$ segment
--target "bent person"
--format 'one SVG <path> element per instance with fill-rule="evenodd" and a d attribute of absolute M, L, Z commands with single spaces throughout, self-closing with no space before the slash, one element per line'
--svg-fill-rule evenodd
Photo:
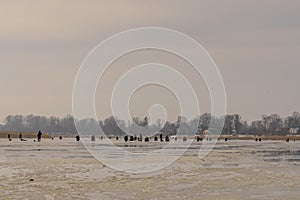
<path fill-rule="evenodd" d="M 165 138 L 165 141 L 168 142 L 169 142 L 169 138 L 168 134 Z"/>

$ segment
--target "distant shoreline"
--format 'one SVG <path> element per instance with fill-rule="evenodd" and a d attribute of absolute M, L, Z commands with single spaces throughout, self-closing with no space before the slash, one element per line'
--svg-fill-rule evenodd
<path fill-rule="evenodd" d="M 223 135 L 219 136 L 211 135 L 203 136 L 203 135 L 199 137 L 203 139 L 209 138 L 223 140 L 226 138 L 229 140 L 253 140 L 257 139 L 266 140 L 285 140 L 288 138 L 291 140 L 300 140 L 300 135 Z M 15 139 L 19 138 L 19 134 L 22 133 L 23 138 L 36 138 L 37 136 L 37 132 L 26 132 L 6 131 L 0 131 L 0 138 L 8 138 L 9 133 L 12 139 L 17 138 Z M 53 134 L 43 133 L 42 138 L 49 139 L 54 138 L 59 136 L 57 134 L 51 135 Z M 74 135 L 64 135 L 62 136 L 66 138 L 75 137 L 75 133 Z M 198 136 L 188 135 L 187 134 L 187 138 L 192 139 L 194 136 L 196 140 L 196 137 Z M 112 141 L 116 138 L 112 137 Z M 180 138 L 184 136 L 182 136 L 177 137 Z M 119 135 L 120 139 L 124 137 L 120 137 Z"/>

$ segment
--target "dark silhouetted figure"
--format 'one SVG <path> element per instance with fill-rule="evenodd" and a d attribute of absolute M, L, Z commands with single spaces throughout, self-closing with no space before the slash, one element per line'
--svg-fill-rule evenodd
<path fill-rule="evenodd" d="M 59 136 L 59 140 L 62 140 L 62 136 Z"/>
<path fill-rule="evenodd" d="M 124 136 L 124 141 L 127 142 L 128 142 L 128 136 L 126 136 L 128 135 Z"/>
<path fill-rule="evenodd" d="M 100 136 L 100 140 L 103 140 L 103 136 Z"/>
<path fill-rule="evenodd" d="M 164 135 L 160 134 L 160 141 L 163 142 L 163 136 Z"/>
<path fill-rule="evenodd" d="M 131 135 L 129 141 L 134 141 L 134 137 L 132 136 Z"/>
<path fill-rule="evenodd" d="M 76 137 L 76 141 L 80 141 L 80 136 L 78 134 Z"/>
<path fill-rule="evenodd" d="M 36 141 L 40 142 L 42 137 L 42 132 L 40 131 L 39 130 L 37 136 L 38 140 Z"/>
<path fill-rule="evenodd" d="M 186 137 L 183 137 L 183 140 L 184 142 L 188 140 L 187 139 Z"/>
<path fill-rule="evenodd" d="M 137 140 L 137 136 L 135 134 L 134 139 L 135 142 Z"/>
<path fill-rule="evenodd" d="M 91 141 L 94 142 L 95 140 L 95 136 L 93 134 L 91 137 Z"/>
<path fill-rule="evenodd" d="M 158 137 L 156 135 L 154 138 L 154 141 L 158 141 Z"/>
<path fill-rule="evenodd" d="M 257 143 L 258 139 L 258 138 L 256 138 L 255 140 Z"/>
<path fill-rule="evenodd" d="M 168 134 L 165 138 L 165 141 L 168 142 L 169 142 L 169 138 Z"/>
<path fill-rule="evenodd" d="M 177 137 L 175 137 L 174 140 L 177 141 Z"/>
<path fill-rule="evenodd" d="M 8 140 L 11 141 L 12 139 L 11 140 L 11 136 L 12 135 L 8 134 Z"/>
<path fill-rule="evenodd" d="M 149 142 L 149 137 L 145 137 L 145 142 Z"/>
<path fill-rule="evenodd" d="M 19 135 L 19 138 L 22 142 L 23 137 L 21 132 Z"/>
<path fill-rule="evenodd" d="M 263 141 L 261 140 L 263 139 L 259 138 L 259 142 Z"/>
<path fill-rule="evenodd" d="M 286 142 L 289 142 L 289 136 L 286 140 Z"/>
<path fill-rule="evenodd" d="M 200 140 L 200 137 L 198 135 L 197 137 L 197 142 L 201 141 Z"/>
<path fill-rule="evenodd" d="M 225 141 L 229 140 L 227 139 L 229 138 L 225 138 Z"/>
<path fill-rule="evenodd" d="M 118 142 L 119 137 L 117 135 L 116 139 Z"/>

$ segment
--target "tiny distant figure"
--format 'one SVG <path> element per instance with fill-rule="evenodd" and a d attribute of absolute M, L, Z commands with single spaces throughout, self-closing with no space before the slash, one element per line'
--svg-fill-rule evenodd
<path fill-rule="evenodd" d="M 95 136 L 93 134 L 91 137 L 91 141 L 94 142 L 95 140 Z"/>
<path fill-rule="evenodd" d="M 200 141 L 200 137 L 198 135 L 196 139 L 197 139 L 197 143 L 198 142 Z"/>
<path fill-rule="evenodd" d="M 27 140 L 23 139 L 23 136 L 21 132 L 19 135 L 19 139 L 22 141 L 26 141 Z"/>
<path fill-rule="evenodd" d="M 118 135 L 116 138 L 117 142 L 119 139 Z"/>
<path fill-rule="evenodd" d="M 261 140 L 263 139 L 259 138 L 259 142 L 263 141 Z"/>
<path fill-rule="evenodd" d="M 156 135 L 154 138 L 154 141 L 158 141 L 158 137 Z"/>
<path fill-rule="evenodd" d="M 226 141 L 229 139 L 225 138 L 225 142 Z"/>
<path fill-rule="evenodd" d="M 78 134 L 76 137 L 76 141 L 80 141 L 80 136 Z"/>
<path fill-rule="evenodd" d="M 187 137 L 183 137 L 183 140 L 184 142 L 187 141 Z"/>
<path fill-rule="evenodd" d="M 124 141 L 127 142 L 128 142 L 128 136 L 126 136 L 128 135 L 124 136 Z"/>
<path fill-rule="evenodd" d="M 169 142 L 169 138 L 168 134 L 165 138 L 165 141 L 168 142 Z"/>
<path fill-rule="evenodd" d="M 59 136 L 59 140 L 62 140 L 62 136 Z"/>
<path fill-rule="evenodd" d="M 289 142 L 289 136 L 286 140 L 286 142 Z"/>
<path fill-rule="evenodd" d="M 12 135 L 8 134 L 8 140 L 11 141 L 12 139 L 11 140 L 11 136 Z"/>
<path fill-rule="evenodd" d="M 177 137 L 175 137 L 174 140 L 177 141 Z"/>
<path fill-rule="evenodd" d="M 135 134 L 134 139 L 135 142 L 137 140 L 137 136 Z"/>
<path fill-rule="evenodd" d="M 100 140 L 103 140 L 103 136 L 100 136 Z"/>
<path fill-rule="evenodd" d="M 145 137 L 145 142 L 149 142 L 149 137 Z"/>
<path fill-rule="evenodd" d="M 36 141 L 40 142 L 42 137 L 42 133 L 39 129 L 37 136 L 38 140 Z"/>
<path fill-rule="evenodd" d="M 137 139 L 137 140 L 142 142 L 143 141 L 143 137 L 141 133 L 138 138 Z"/>
<path fill-rule="evenodd" d="M 19 138 L 22 142 L 23 137 L 21 132 L 19 135 Z"/>
<path fill-rule="evenodd" d="M 258 139 L 258 138 L 256 138 L 255 140 L 257 143 Z"/>
<path fill-rule="evenodd" d="M 163 136 L 164 135 L 160 134 L 160 141 L 163 142 Z"/>
<path fill-rule="evenodd" d="M 132 136 L 131 135 L 129 141 L 134 141 L 134 137 Z"/>

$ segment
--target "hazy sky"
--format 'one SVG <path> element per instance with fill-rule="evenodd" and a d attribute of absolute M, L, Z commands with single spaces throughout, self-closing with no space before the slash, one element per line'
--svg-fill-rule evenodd
<path fill-rule="evenodd" d="M 32 1 L 0 0 L 0 92 L 1 96 L 0 107 L 0 120 L 9 114 L 31 114 L 63 116 L 72 112 L 72 89 L 76 73 L 82 61 L 93 47 L 103 40 L 111 35 L 127 29 L 148 26 L 166 27 L 180 31 L 192 37 L 205 47 L 218 66 L 223 77 L 227 94 L 228 113 L 240 113 L 244 119 L 251 120 L 260 118 L 262 114 L 278 113 L 283 116 L 289 115 L 294 111 L 300 111 L 300 93 L 298 87 L 300 78 L 300 1 L 253 0 L 249 1 L 224 1 L 220 0 L 212 1 L 144 1 L 63 1 Z M 162 92 L 149 87 L 146 96 L 143 92 L 135 94 L 136 102 L 147 99 L 147 105 L 156 101 L 155 97 L 160 96 L 161 102 L 169 98 L 167 106 L 173 116 L 177 111 L 176 103 L 170 96 L 166 97 L 155 94 Z M 123 72 L 130 63 L 135 63 L 132 58 L 125 58 L 124 62 L 118 62 L 107 76 L 106 90 L 105 94 L 109 93 L 110 84 Z M 143 52 L 134 57 L 140 59 L 137 63 L 151 58 L 161 60 L 162 56 L 154 52 Z M 100 119 L 110 114 L 108 107 L 100 103 L 96 109 Z M 133 106 L 133 115 L 142 115 L 145 109 Z M 193 76 L 188 66 L 182 64 L 179 68 L 186 72 L 188 76 Z M 210 111 L 205 105 L 210 101 L 203 100 L 203 111 Z M 205 87 L 199 86 L 199 97 L 205 92 Z M 175 64 L 174 59 L 170 58 L 170 63 Z M 100 95 L 96 99 L 107 99 Z"/>

